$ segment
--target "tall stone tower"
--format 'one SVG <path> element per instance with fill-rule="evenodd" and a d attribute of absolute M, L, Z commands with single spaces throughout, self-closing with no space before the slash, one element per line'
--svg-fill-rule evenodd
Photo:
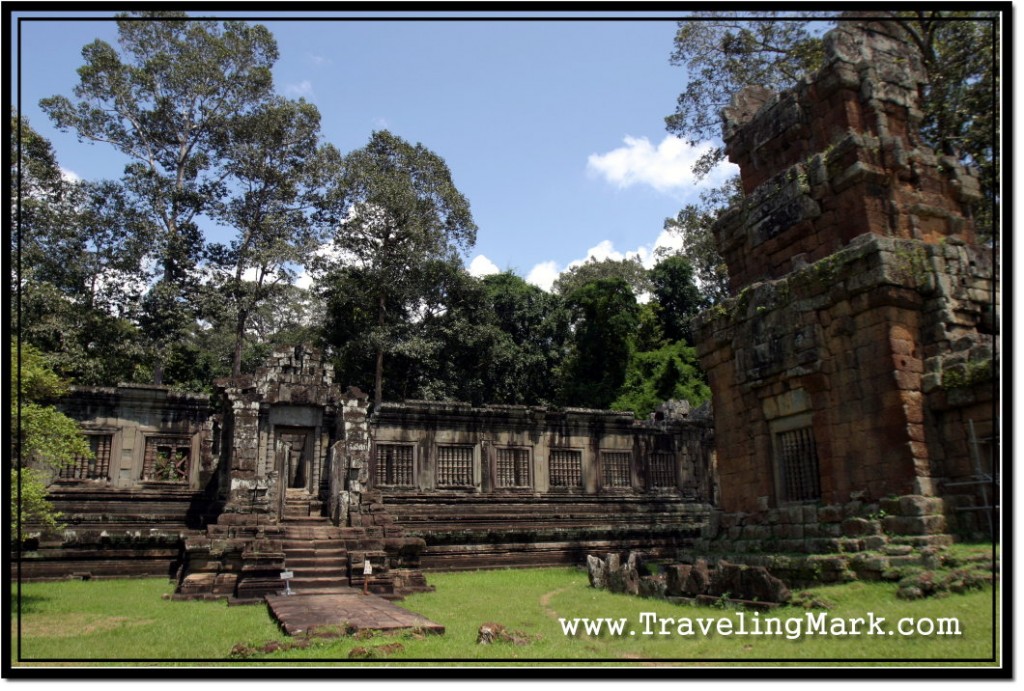
<path fill-rule="evenodd" d="M 798 504 L 829 505 L 890 500 L 907 495 L 934 499 L 920 503 L 919 520 L 887 526 L 897 532 L 938 533 L 948 530 L 951 516 L 975 520 L 969 506 L 983 503 L 968 482 L 990 469 L 985 440 L 994 437 L 995 349 L 998 307 L 991 249 L 977 246 L 970 207 L 981 200 L 977 179 L 953 158 L 937 155 L 921 141 L 919 97 L 927 79 L 918 51 L 893 23 L 845 21 L 825 37 L 825 66 L 781 94 L 753 86 L 736 95 L 723 115 L 727 154 L 740 167 L 745 200 L 722 216 L 714 231 L 719 250 L 727 263 L 734 297 L 701 316 L 699 353 L 713 392 L 722 509 L 727 512 L 755 512 Z"/>

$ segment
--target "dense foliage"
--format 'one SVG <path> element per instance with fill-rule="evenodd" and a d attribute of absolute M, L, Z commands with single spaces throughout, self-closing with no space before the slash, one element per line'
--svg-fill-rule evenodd
<path fill-rule="evenodd" d="M 50 402 L 67 393 L 67 383 L 54 372 L 40 352 L 27 344 L 18 349 L 16 343 L 11 350 L 11 402 L 10 417 L 12 425 L 10 477 L 11 515 L 10 535 L 16 540 L 22 533 L 22 528 L 28 523 L 51 529 L 58 527 L 59 515 L 46 499 L 46 487 L 54 474 L 77 459 L 92 457 L 90 446 L 75 421 L 60 413 Z"/>

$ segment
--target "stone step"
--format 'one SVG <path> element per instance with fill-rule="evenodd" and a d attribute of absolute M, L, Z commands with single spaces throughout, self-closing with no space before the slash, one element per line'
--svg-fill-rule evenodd
<path fill-rule="evenodd" d="M 284 541 L 296 543 L 301 542 L 311 543 L 344 542 L 344 538 L 340 537 L 336 532 L 330 530 L 314 531 L 307 530 L 299 531 L 287 530 L 281 538 Z"/>
<path fill-rule="evenodd" d="M 348 541 L 335 538 L 294 538 L 286 536 L 279 541 L 283 549 L 296 548 L 304 549 L 308 548 L 317 549 L 345 549 Z"/>
<path fill-rule="evenodd" d="M 339 560 L 348 560 L 348 555 L 347 551 L 343 549 L 325 550 L 320 551 L 311 549 L 293 549 L 284 551 L 285 558 L 290 561 L 299 560 L 312 560 L 316 559 Z"/>
<path fill-rule="evenodd" d="M 290 579 L 290 587 L 293 591 L 302 592 L 306 592 L 317 589 L 335 589 L 341 587 L 349 587 L 348 579 L 343 577 L 303 577 Z"/>
<path fill-rule="evenodd" d="M 286 525 L 299 527 L 312 526 L 333 526 L 325 516 L 319 515 L 308 515 L 308 513 L 301 515 L 290 515 L 286 507 L 283 520 Z"/>
<path fill-rule="evenodd" d="M 296 557 L 286 554 L 286 566 L 290 570 L 317 568 L 347 569 L 348 563 L 347 556 L 323 557 L 319 556 L 313 557 Z"/>
<path fill-rule="evenodd" d="M 294 569 L 290 569 L 294 576 L 293 581 L 297 580 L 303 582 L 313 580 L 320 580 L 338 582 L 342 582 L 347 585 L 349 581 L 347 570 L 336 569 L 332 570 L 318 569 L 310 569 L 304 570 Z"/>
<path fill-rule="evenodd" d="M 318 520 L 326 518 L 322 515 L 323 503 L 318 500 L 314 501 L 306 499 L 296 500 L 288 498 L 285 502 L 283 509 L 283 517 L 287 520 L 313 519 Z"/>

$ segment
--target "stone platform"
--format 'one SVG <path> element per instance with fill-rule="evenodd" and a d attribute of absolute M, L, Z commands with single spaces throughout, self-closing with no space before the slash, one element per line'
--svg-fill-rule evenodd
<path fill-rule="evenodd" d="M 388 631 L 417 628 L 429 633 L 444 634 L 444 627 L 416 614 L 403 609 L 375 595 L 363 595 L 359 589 L 345 588 L 332 593 L 296 595 L 266 595 L 266 600 L 274 616 L 288 635 L 299 635 L 317 628 L 334 627 Z"/>

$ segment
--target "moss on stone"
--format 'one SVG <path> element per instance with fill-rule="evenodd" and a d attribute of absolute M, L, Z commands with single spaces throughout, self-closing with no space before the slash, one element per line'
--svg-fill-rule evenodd
<path fill-rule="evenodd" d="M 947 389 L 968 388 L 980 383 L 991 381 L 994 375 L 993 359 L 984 359 L 953 367 L 942 372 L 941 388 Z"/>

